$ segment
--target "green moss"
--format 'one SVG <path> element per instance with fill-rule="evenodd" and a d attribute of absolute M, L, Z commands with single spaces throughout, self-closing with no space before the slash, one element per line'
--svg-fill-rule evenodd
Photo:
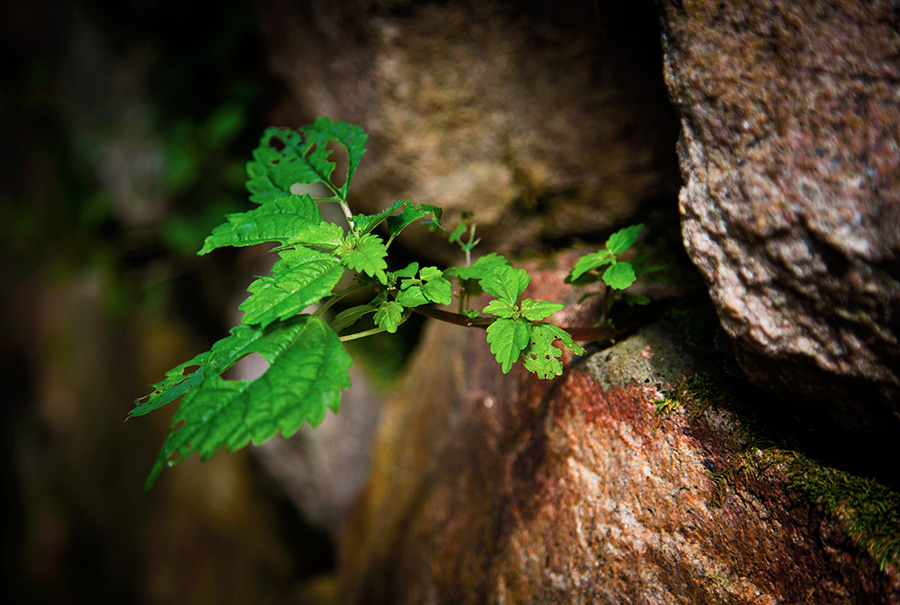
<path fill-rule="evenodd" d="M 827 513 L 840 518 L 844 527 L 852 539 L 872 555 L 882 571 L 887 563 L 900 564 L 900 495 L 873 480 L 820 464 L 796 452 L 781 450 L 773 450 L 770 455 L 784 460 L 788 477 L 786 487 L 799 495 L 809 503 L 818 506 Z"/>
<path fill-rule="evenodd" d="M 652 402 L 656 404 L 654 416 L 661 418 L 668 416 L 680 409 L 685 409 L 688 413 L 688 422 L 693 423 L 712 405 L 731 407 L 735 401 L 724 385 L 710 374 L 705 372 L 698 372 L 679 381 L 673 390 L 665 398 Z"/>
<path fill-rule="evenodd" d="M 860 549 L 870 554 L 883 572 L 887 564 L 900 565 L 900 494 L 867 477 L 863 477 L 823 464 L 787 447 L 778 446 L 752 412 L 733 397 L 722 382 L 707 373 L 697 373 L 679 382 L 667 397 L 656 402 L 655 418 L 665 417 L 680 409 L 687 410 L 689 423 L 693 423 L 711 406 L 726 407 L 736 414 L 741 426 L 738 433 L 761 435 L 754 442 L 744 445 L 731 457 L 724 470 L 709 470 L 715 486 L 710 503 L 715 506 L 721 503 L 728 488 L 735 490 L 775 468 L 781 469 L 784 487 L 806 504 L 838 519 L 839 525 Z"/>

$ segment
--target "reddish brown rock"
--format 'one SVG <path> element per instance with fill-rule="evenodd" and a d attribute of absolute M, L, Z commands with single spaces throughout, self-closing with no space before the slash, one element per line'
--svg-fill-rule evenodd
<path fill-rule="evenodd" d="M 900 602 L 900 581 L 892 564 L 882 574 L 873 559 L 848 538 L 839 521 L 801 503 L 784 487 L 784 476 L 776 466 L 758 475 L 733 471 L 753 437 L 731 412 L 713 407 L 691 421 L 683 410 L 664 420 L 654 416 L 655 401 L 683 375 L 693 373 L 699 364 L 663 324 L 653 325 L 612 347 L 573 361 L 562 378 L 545 383 L 517 371 L 503 376 L 492 359 L 482 333 L 443 325 L 431 325 L 403 386 L 386 405 L 376 442 L 374 470 L 343 547 L 341 603 L 818 603 Z"/>
<path fill-rule="evenodd" d="M 769 0 L 761 2 L 661 2 L 666 44 L 666 81 L 682 119 L 681 161 L 686 183 L 680 196 L 685 246 L 708 283 L 724 329 L 736 340 L 739 362 L 752 379 L 787 400 L 808 402 L 815 417 L 827 418 L 847 431 L 857 431 L 894 443 L 900 430 L 900 177 L 900 17 L 896 2 L 829 1 L 809 3 Z"/>

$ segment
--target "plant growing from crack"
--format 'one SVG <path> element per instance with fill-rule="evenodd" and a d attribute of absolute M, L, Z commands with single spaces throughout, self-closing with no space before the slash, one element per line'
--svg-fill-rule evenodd
<path fill-rule="evenodd" d="M 205 461 L 222 447 L 231 452 L 253 442 L 258 445 L 279 433 L 288 438 L 306 421 L 314 427 L 322 421 L 328 409 L 338 412 L 342 390 L 350 387 L 351 358 L 342 343 L 383 332 L 393 333 L 414 313 L 469 327 L 485 328 L 491 351 L 505 374 L 518 362 L 542 379 L 563 374 L 562 351 L 584 352 L 567 330 L 546 321 L 564 305 L 522 297 L 531 278 L 525 270 L 514 268 L 506 258 L 492 252 L 471 263 L 471 251 L 478 242 L 470 216 L 449 235 L 441 224 L 442 210 L 436 206 L 401 200 L 375 215 L 354 214 L 348 201 L 349 187 L 366 149 L 367 136 L 359 126 L 320 117 L 314 124 L 297 129 L 267 128 L 247 165 L 247 189 L 256 208 L 231 215 L 205 239 L 200 256 L 222 247 L 275 243 L 278 257 L 269 275 L 260 277 L 248 287 L 250 295 L 240 306 L 242 321 L 207 351 L 170 370 L 149 395 L 138 399 L 129 416 L 142 416 L 181 398 L 181 404 L 144 488 L 150 488 L 164 468 L 174 466 L 195 452 Z M 442 269 L 413 262 L 393 270 L 388 263 L 390 245 L 413 223 L 421 223 L 459 245 L 466 257 L 466 265 Z M 634 243 L 641 225 L 615 233 L 602 251 L 579 260 L 569 277 L 572 283 L 590 283 L 596 273 L 610 288 L 621 290 L 634 282 L 634 269 L 617 257 Z M 254 380 L 228 380 L 222 375 L 244 357 L 258 353 L 270 364 L 266 372 Z M 336 304 L 361 291 L 370 291 L 370 301 L 350 307 L 330 318 L 328 311 Z M 337 179 L 331 150 L 336 144 L 346 149 L 347 171 Z M 319 204 L 338 204 L 346 225 L 323 220 Z M 323 184 L 328 194 L 317 198 L 295 192 L 297 185 Z M 471 301 L 484 293 L 494 298 L 480 310 L 471 307 Z M 362 319 L 370 316 L 375 327 L 347 333 Z M 434 307 L 450 305 L 457 296 L 457 313 Z M 612 297 L 603 306 L 606 323 Z M 596 271 L 607 263 L 611 265 L 602 275 Z"/>

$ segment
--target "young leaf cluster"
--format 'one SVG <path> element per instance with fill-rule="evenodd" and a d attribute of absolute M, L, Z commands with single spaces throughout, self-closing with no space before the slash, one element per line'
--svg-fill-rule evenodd
<path fill-rule="evenodd" d="M 612 305 L 618 300 L 624 300 L 629 306 L 646 304 L 650 301 L 645 296 L 621 292 L 634 283 L 638 275 L 657 270 L 657 267 L 645 267 L 641 258 L 635 264 L 621 260 L 620 256 L 633 246 L 643 228 L 643 224 L 637 224 L 622 229 L 614 233 L 608 238 L 604 249 L 583 256 L 576 262 L 564 282 L 579 286 L 586 286 L 600 282 L 605 284 L 601 323 L 609 321 Z M 582 300 L 601 293 L 602 292 L 590 292 L 583 296 Z"/>
<path fill-rule="evenodd" d="M 366 149 L 367 136 L 361 127 L 320 117 L 315 123 L 298 129 L 268 128 L 247 165 L 247 188 L 254 207 L 245 212 L 231 214 L 204 240 L 200 256 L 226 246 L 238 247 L 269 243 L 278 257 L 269 275 L 259 277 L 248 288 L 249 295 L 239 308 L 243 313 L 241 324 L 203 353 L 169 371 L 148 396 L 138 399 L 129 416 L 142 416 L 181 398 L 181 404 L 145 485 L 149 489 L 165 467 L 175 466 L 195 452 L 205 461 L 223 447 L 231 452 L 251 442 L 259 444 L 278 433 L 287 438 L 305 422 L 316 427 L 329 409 L 338 412 L 342 390 L 350 387 L 351 359 L 342 343 L 379 332 L 393 333 L 413 312 L 453 302 L 454 293 L 460 298 L 456 324 L 487 326 L 487 340 L 504 373 L 520 359 L 526 369 L 545 379 L 562 373 L 561 351 L 554 343 L 577 353 L 582 351 L 565 330 L 544 321 L 563 305 L 521 298 L 529 281 L 528 274 L 494 253 L 469 263 L 471 249 L 476 243 L 473 224 L 448 235 L 466 251 L 466 266 L 442 269 L 413 262 L 397 270 L 390 266 L 389 248 L 397 236 L 416 222 L 443 234 L 440 207 L 402 200 L 373 215 L 353 214 L 348 199 L 350 185 Z M 249 354 L 260 354 L 270 366 L 257 380 L 229 380 L 224 373 Z M 328 310 L 351 294 L 370 290 L 370 302 L 344 309 L 328 321 Z M 334 203 L 341 208 L 346 225 L 323 220 L 319 205 Z M 346 173 L 336 176 L 332 152 L 342 146 L 347 155 Z M 297 189 L 297 185 L 324 185 L 325 197 L 313 198 Z M 480 312 L 469 307 L 470 300 L 485 293 L 495 298 Z M 342 333 L 370 315 L 373 327 L 349 334 Z M 461 237 L 467 229 L 470 237 L 463 243 Z"/>

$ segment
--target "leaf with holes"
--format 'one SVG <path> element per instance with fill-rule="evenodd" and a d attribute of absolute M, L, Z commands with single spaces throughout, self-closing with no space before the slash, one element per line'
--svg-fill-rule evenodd
<path fill-rule="evenodd" d="M 325 184 L 335 192 L 335 198 L 346 202 L 348 189 L 357 167 L 365 151 L 367 136 L 361 127 L 342 122 L 334 122 L 327 118 L 319 118 L 314 124 L 303 128 L 298 132 L 285 128 L 269 128 L 265 130 L 257 148 L 253 152 L 253 160 L 247 164 L 248 180 L 245 185 L 251 193 L 250 200 L 263 205 L 291 192 L 291 187 L 296 184 L 311 184 L 319 182 Z M 336 164 L 330 160 L 331 150 L 327 147 L 331 141 L 341 145 L 347 150 L 349 163 L 343 184 L 339 188 L 331 179 Z"/>
<path fill-rule="evenodd" d="M 563 370 L 563 365 L 559 358 L 562 354 L 562 350 L 553 345 L 558 339 L 564 348 L 579 354 L 584 352 L 583 347 L 573 341 L 570 335 L 563 329 L 551 324 L 541 322 L 532 325 L 530 343 L 524 351 L 523 364 L 526 369 L 534 373 L 541 379 L 546 379 L 561 375 Z"/>
<path fill-rule="evenodd" d="M 133 416 L 144 414 L 184 395 L 181 405 L 172 422 L 172 427 L 144 487 L 149 489 L 165 467 L 175 466 L 195 451 L 203 461 L 223 447 L 232 452 L 252 442 L 258 445 L 280 432 L 283 437 L 291 436 L 305 421 L 314 427 L 321 422 L 328 408 L 337 413 L 341 389 L 350 388 L 349 372 L 352 362 L 333 330 L 322 320 L 308 315 L 276 324 L 268 331 L 256 326 L 241 325 L 232 329 L 231 334 L 215 344 L 211 350 L 170 371 L 166 380 L 156 385 L 154 393 L 131 412 Z M 258 353 L 270 364 L 268 369 L 259 379 L 235 381 L 222 379 L 221 374 L 239 360 L 252 353 Z M 199 367 L 178 381 L 178 376 L 192 364 Z"/>

